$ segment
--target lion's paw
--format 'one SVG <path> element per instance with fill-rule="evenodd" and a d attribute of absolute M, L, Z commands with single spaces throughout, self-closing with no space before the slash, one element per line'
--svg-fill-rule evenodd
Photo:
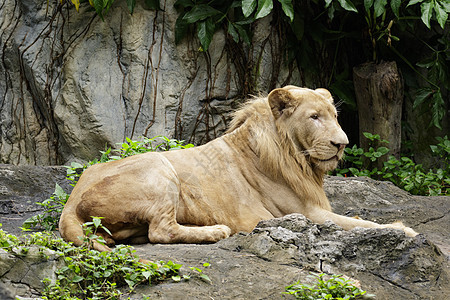
<path fill-rule="evenodd" d="M 217 241 L 229 237 L 231 234 L 231 228 L 225 225 L 214 225 L 210 227 L 215 230 L 215 238 L 217 238 Z"/>
<path fill-rule="evenodd" d="M 410 237 L 414 237 L 419 234 L 412 229 L 412 228 L 404 226 L 402 222 L 395 222 L 395 223 L 383 225 L 383 227 L 387 228 L 391 228 L 401 230 L 405 232 L 406 236 Z"/>

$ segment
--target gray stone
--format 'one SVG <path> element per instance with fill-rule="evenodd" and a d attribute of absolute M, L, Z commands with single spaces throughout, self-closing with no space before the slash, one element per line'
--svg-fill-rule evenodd
<path fill-rule="evenodd" d="M 37 205 L 36 202 L 42 202 L 50 197 L 55 190 L 55 186 L 57 182 L 67 193 L 71 191 L 72 187 L 66 177 L 66 167 L 45 167 L 4 165 L 0 164 L 0 222 L 4 230 L 10 233 L 18 234 L 22 231 L 18 228 L 23 225 L 23 222 L 30 217 L 37 214 L 43 210 L 42 206 Z"/>

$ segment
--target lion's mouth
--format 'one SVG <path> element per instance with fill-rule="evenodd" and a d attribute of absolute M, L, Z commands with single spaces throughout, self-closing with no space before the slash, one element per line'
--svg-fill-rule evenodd
<path fill-rule="evenodd" d="M 336 155 L 328 159 L 318 159 L 318 161 L 323 162 L 327 162 L 335 160 L 339 160 L 338 156 Z"/>

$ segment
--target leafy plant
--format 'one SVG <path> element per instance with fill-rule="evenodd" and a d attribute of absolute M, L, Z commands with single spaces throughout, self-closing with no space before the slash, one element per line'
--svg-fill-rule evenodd
<path fill-rule="evenodd" d="M 211 280 L 208 275 L 204 274 L 202 269 L 195 267 L 190 267 L 191 270 L 200 277 L 200 278 L 208 283 L 211 283 Z M 208 267 L 211 265 L 208 263 L 203 263 L 203 267 Z"/>
<path fill-rule="evenodd" d="M 119 245 L 110 252 L 99 252 L 86 246 L 76 247 L 49 232 L 39 232 L 19 237 L 6 233 L 0 229 L 0 242 L 1 248 L 14 255 L 26 255 L 29 248 L 38 246 L 41 253 L 45 256 L 45 249 L 51 250 L 64 261 L 64 266 L 55 272 L 57 276 L 55 282 L 47 278 L 43 280 L 45 287 L 42 293 L 44 299 L 58 300 L 73 299 L 119 299 L 122 290 L 132 291 L 138 284 L 149 284 L 177 276 L 182 265 L 170 261 L 166 262 L 157 262 L 141 263 L 135 254 L 135 250 L 130 246 Z M 87 224 L 85 228 L 91 227 L 92 232 L 102 227 L 100 219 L 95 219 L 91 224 Z M 90 245 L 94 239 L 98 241 L 97 237 L 91 235 L 86 238 L 91 240 L 86 245 Z"/>
<path fill-rule="evenodd" d="M 84 235 L 83 240 L 84 246 L 89 249 L 93 249 L 93 243 L 96 242 L 101 243 L 99 244 L 105 245 L 106 242 L 102 236 L 98 235 L 97 234 L 98 230 L 100 229 L 106 232 L 106 234 L 111 235 L 112 235 L 108 228 L 102 225 L 101 220 L 104 217 L 92 217 L 92 221 L 84 223 L 82 226 Z"/>
<path fill-rule="evenodd" d="M 368 158 L 371 163 L 386 155 L 389 151 L 388 147 L 381 146 L 376 149 L 371 146 L 367 152 L 355 145 L 353 147 L 345 149 L 344 161 L 347 166 L 346 168 L 337 169 L 334 174 L 338 176 L 365 176 L 380 180 L 388 180 L 403 189 L 413 194 L 420 195 L 450 195 L 450 142 L 447 136 L 443 138 L 437 138 L 439 144 L 430 146 L 434 154 L 438 156 L 444 165 L 443 168 L 437 168 L 426 171 L 421 164 L 416 164 L 410 157 L 402 157 L 398 159 L 390 155 L 383 165 L 383 169 L 379 170 L 366 163 Z M 387 141 L 381 139 L 379 135 L 375 135 L 368 133 L 364 133 L 365 137 L 369 139 L 373 142 L 377 141 L 385 144 Z"/>
<path fill-rule="evenodd" d="M 436 145 L 431 145 L 430 147 L 433 153 L 440 158 L 444 166 L 444 169 L 450 171 L 450 140 L 448 139 L 448 135 L 443 137 L 436 137 L 439 143 Z M 450 174 L 446 174 L 450 176 Z"/>
<path fill-rule="evenodd" d="M 324 0 L 331 20 L 335 15 L 347 17 L 348 12 L 360 15 L 365 21 L 372 50 L 372 61 L 380 60 L 379 45 L 383 44 L 412 70 L 417 76 L 424 80 L 425 84 L 414 85 L 409 83 L 410 87 L 414 90 L 414 110 L 426 102 L 430 105 L 424 107 L 432 111 L 430 125 L 442 129 L 441 124 L 445 114 L 444 90 L 449 90 L 449 76 L 448 61 L 450 57 L 448 33 L 434 34 L 431 40 L 434 45 L 417 36 L 417 22 L 413 22 L 419 19 L 430 30 L 434 30 L 430 20 L 435 20 L 444 31 L 450 12 L 450 3 L 446 0 L 411 0 L 407 1 L 395 0 Z M 416 40 L 426 46 L 430 54 L 424 60 L 422 55 L 417 62 L 413 61 L 395 47 L 393 42 L 401 42 L 400 35 L 406 32 L 414 36 Z M 417 70 L 418 66 L 422 70 Z"/>
<path fill-rule="evenodd" d="M 237 44 L 240 40 L 250 45 L 251 37 L 251 32 L 249 24 L 253 23 L 256 20 L 264 17 L 273 11 L 273 0 L 253 0 L 231 1 L 224 1 L 214 0 L 210 1 L 204 0 L 195 1 L 187 0 L 177 0 L 174 5 L 179 9 L 180 13 L 176 23 L 176 43 L 179 43 L 187 34 L 189 27 L 195 27 L 201 46 L 200 51 L 207 51 L 212 40 L 214 33 L 220 29 L 225 28 L 227 32 Z M 276 0 L 281 4 L 283 11 L 288 18 L 293 22 L 294 14 L 292 0 Z"/>
<path fill-rule="evenodd" d="M 388 140 L 382 140 L 378 134 L 373 134 L 366 132 L 362 133 L 366 138 L 370 140 L 369 147 L 368 151 L 365 151 L 355 145 L 351 148 L 346 148 L 344 160 L 348 163 L 349 167 L 347 168 L 337 170 L 337 176 L 344 176 L 349 175 L 349 171 L 353 176 L 362 176 L 373 177 L 379 175 L 379 171 L 376 167 L 372 167 L 372 163 L 376 162 L 380 158 L 386 155 L 389 151 L 388 147 L 382 146 L 376 147 L 375 144 L 388 144 Z"/>
<path fill-rule="evenodd" d="M 44 299 L 67 299 L 67 297 L 80 297 L 83 299 L 117 299 L 122 294 L 118 288 L 127 287 L 131 292 L 135 286 L 144 283 L 152 284 L 152 281 L 157 281 L 172 277 L 177 274 L 181 266 L 170 261 L 166 263 L 162 262 L 157 263 L 149 262 L 144 264 L 139 262 L 138 257 L 134 255 L 133 247 L 121 245 L 116 246 L 111 252 L 100 252 L 91 249 L 94 242 L 104 243 L 104 239 L 96 234 L 99 229 L 103 229 L 110 234 L 108 229 L 101 224 L 101 218 L 96 217 L 93 221 L 83 224 L 83 228 L 85 235 L 83 247 L 78 247 L 69 250 L 76 252 L 69 257 L 65 257 L 66 266 L 55 272 L 58 276 L 55 284 L 50 284 L 49 279 L 43 281 L 48 285 L 44 291 Z"/>
<path fill-rule="evenodd" d="M 118 150 L 120 155 L 119 157 L 115 156 L 110 157 L 114 160 L 127 157 L 133 155 L 147 152 L 162 151 L 167 151 L 185 149 L 190 148 L 195 146 L 192 144 L 188 144 L 184 145 L 184 141 L 180 141 L 175 139 L 170 139 L 164 136 L 157 136 L 153 138 L 148 138 L 144 137 L 141 141 L 133 141 L 127 137 L 125 142 L 121 144 L 121 149 Z"/>
<path fill-rule="evenodd" d="M 367 294 L 367 292 L 362 290 L 358 287 L 355 284 L 352 280 L 348 279 L 341 275 L 331 275 L 329 279 L 326 279 L 327 275 L 323 273 L 319 274 L 313 274 L 309 276 L 312 277 L 318 282 L 314 286 L 300 283 L 300 282 L 295 283 L 286 287 L 286 292 L 283 294 L 294 295 L 298 299 L 306 300 L 321 299 L 339 300 L 348 299 L 355 299 L 370 298 L 375 297 L 375 295 Z"/>

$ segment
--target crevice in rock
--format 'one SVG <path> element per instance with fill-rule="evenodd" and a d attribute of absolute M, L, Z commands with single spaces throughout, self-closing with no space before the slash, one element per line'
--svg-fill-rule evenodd
<path fill-rule="evenodd" d="M 392 285 L 408 292 L 412 294 L 420 299 L 421 297 L 420 295 L 413 291 L 386 278 L 378 274 L 372 272 L 368 272 L 372 275 L 382 280 L 387 282 Z"/>
<path fill-rule="evenodd" d="M 450 209 L 448 212 L 447 210 L 444 214 L 437 216 L 431 217 L 425 220 L 420 222 L 421 223 L 417 223 L 423 225 L 428 223 L 431 222 L 439 220 L 447 216 L 450 212 Z"/>

